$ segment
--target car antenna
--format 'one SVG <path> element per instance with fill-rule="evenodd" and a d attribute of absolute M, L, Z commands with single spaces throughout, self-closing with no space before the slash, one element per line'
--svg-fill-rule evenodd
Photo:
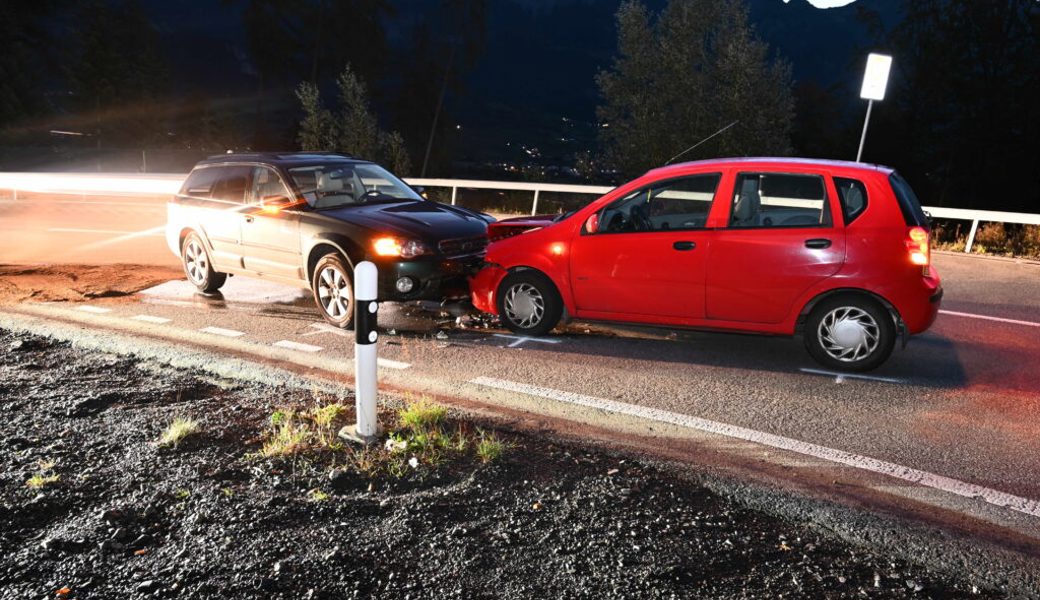
<path fill-rule="evenodd" d="M 673 161 L 691 151 L 705 142 L 720 134 L 740 122 L 736 120 L 720 129 L 711 135 L 707 137 L 668 160 L 665 164 L 665 167 L 673 162 Z"/>

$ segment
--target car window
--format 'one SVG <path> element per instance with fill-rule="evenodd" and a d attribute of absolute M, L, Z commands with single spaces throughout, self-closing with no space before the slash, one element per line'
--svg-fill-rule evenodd
<path fill-rule="evenodd" d="M 243 203 L 246 199 L 246 193 L 250 186 L 252 166 L 225 166 L 212 169 L 220 172 L 212 187 L 211 198 L 228 202 Z"/>
<path fill-rule="evenodd" d="M 909 226 L 920 226 L 924 227 L 928 226 L 928 218 L 924 211 L 918 198 L 908 183 L 897 173 L 893 172 L 890 176 L 889 179 L 898 201 L 900 209 L 903 215 L 905 224 Z"/>
<path fill-rule="evenodd" d="M 646 231 L 686 230 L 704 228 L 722 174 L 712 173 L 666 180 L 638 189 L 615 201 L 602 210 L 599 217 L 600 233 L 614 233 Z"/>
<path fill-rule="evenodd" d="M 280 178 L 276 172 L 270 168 L 266 167 L 257 167 L 254 172 L 253 176 L 252 197 L 251 201 L 258 204 L 262 204 L 265 198 L 280 198 L 291 199 L 292 197 Z"/>
<path fill-rule="evenodd" d="M 729 226 L 737 228 L 804 227 L 831 227 L 831 218 L 822 176 L 816 175 L 773 173 L 740 173 L 737 178 L 732 201 Z"/>
<path fill-rule="evenodd" d="M 859 180 L 848 178 L 835 177 L 834 181 L 840 201 L 845 223 L 846 225 L 852 222 L 865 211 L 868 201 L 867 191 L 865 185 Z"/>
<path fill-rule="evenodd" d="M 193 170 L 182 187 L 180 195 L 196 198 L 210 198 L 213 185 L 220 173 L 220 169 L 216 167 L 204 167 Z"/>
<path fill-rule="evenodd" d="M 289 169 L 289 174 L 302 195 L 310 206 L 317 209 L 332 208 L 360 203 L 387 202 L 406 200 L 413 201 L 425 201 L 412 188 L 386 170 L 376 164 L 339 162 L 306 166 Z"/>

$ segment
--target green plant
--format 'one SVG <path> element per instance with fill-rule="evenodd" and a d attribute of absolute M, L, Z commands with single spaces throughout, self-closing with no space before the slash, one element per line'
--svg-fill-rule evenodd
<path fill-rule="evenodd" d="M 308 492 L 308 500 L 311 502 L 322 502 L 326 501 L 330 498 L 329 494 L 317 488 L 314 488 Z"/>
<path fill-rule="evenodd" d="M 310 435 L 308 428 L 293 411 L 284 411 L 276 421 L 275 417 L 279 412 L 272 415 L 272 430 L 262 446 L 261 456 L 268 457 L 295 455 L 304 448 Z"/>
<path fill-rule="evenodd" d="M 58 482 L 61 476 L 53 472 L 55 465 L 53 461 L 41 461 L 38 461 L 38 472 L 31 476 L 25 483 L 26 487 L 33 489 L 41 489 Z"/>
<path fill-rule="evenodd" d="M 494 433 L 486 433 L 481 430 L 476 446 L 476 453 L 481 462 L 486 464 L 498 460 L 504 453 L 506 449 L 506 443 L 498 438 Z"/>
<path fill-rule="evenodd" d="M 183 488 L 178 488 L 174 493 L 174 497 L 178 500 L 185 500 L 190 497 L 191 493 L 189 489 Z"/>
<path fill-rule="evenodd" d="M 439 426 L 446 419 L 447 408 L 433 404 L 425 399 L 411 403 L 398 411 L 398 420 L 400 427 L 415 431 L 421 431 Z"/>
<path fill-rule="evenodd" d="M 188 437 L 197 433 L 200 428 L 198 421 L 189 417 L 176 417 L 166 428 L 161 435 L 157 443 L 162 447 L 175 447 L 182 441 Z"/>

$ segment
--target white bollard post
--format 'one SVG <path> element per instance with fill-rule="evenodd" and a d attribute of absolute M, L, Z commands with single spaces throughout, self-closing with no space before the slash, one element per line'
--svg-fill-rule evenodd
<path fill-rule="evenodd" d="M 378 392 L 377 375 L 377 356 L 378 274 L 376 266 L 372 262 L 364 261 L 357 264 L 354 270 L 354 285 L 355 369 L 356 424 L 340 431 L 339 436 L 348 440 L 368 444 L 376 442 L 382 432 L 378 422 L 376 409 Z"/>

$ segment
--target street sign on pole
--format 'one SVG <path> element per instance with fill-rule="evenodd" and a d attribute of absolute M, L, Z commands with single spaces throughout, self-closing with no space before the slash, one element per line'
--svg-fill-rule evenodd
<path fill-rule="evenodd" d="M 873 101 L 876 100 L 880 101 L 884 99 L 893 57 L 886 55 L 871 53 L 868 58 L 861 89 L 861 98 L 868 99 L 868 106 L 856 159 L 858 163 L 861 158 L 871 113 Z"/>

